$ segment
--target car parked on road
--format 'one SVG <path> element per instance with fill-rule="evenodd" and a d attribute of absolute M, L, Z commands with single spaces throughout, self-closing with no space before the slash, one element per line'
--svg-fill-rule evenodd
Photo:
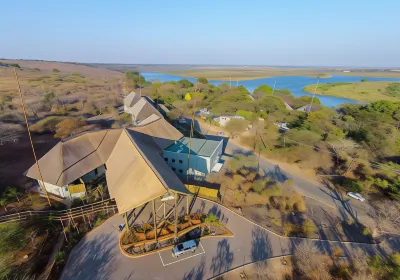
<path fill-rule="evenodd" d="M 347 195 L 353 198 L 361 201 L 365 201 L 365 198 L 360 195 L 361 194 L 350 192 L 348 192 Z"/>
<path fill-rule="evenodd" d="M 174 257 L 178 257 L 189 252 L 195 252 L 197 245 L 195 241 L 194 240 L 191 240 L 175 245 L 172 250 L 172 256 Z"/>

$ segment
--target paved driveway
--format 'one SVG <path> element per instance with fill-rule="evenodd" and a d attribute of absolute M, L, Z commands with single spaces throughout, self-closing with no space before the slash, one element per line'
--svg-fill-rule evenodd
<path fill-rule="evenodd" d="M 166 266 L 162 262 L 158 253 L 135 259 L 124 256 L 120 251 L 118 245 L 118 225 L 123 222 L 122 216 L 115 216 L 89 234 L 75 247 L 70 256 L 61 279 L 65 280 L 80 279 L 114 279 L 119 280 L 126 279 L 208 279 L 242 265 L 272 257 L 285 255 L 292 253 L 296 245 L 305 240 L 297 238 L 282 238 L 253 224 L 242 217 L 217 204 L 197 198 L 192 209 L 192 213 L 197 211 L 207 213 L 212 212 L 219 216 L 221 221 L 233 232 L 234 237 L 222 238 L 217 237 L 207 238 L 201 240 L 204 253 L 180 261 Z M 382 249 L 377 245 L 361 244 L 341 244 L 337 242 L 313 241 L 322 251 L 330 252 L 332 243 L 342 247 L 348 255 L 355 247 L 360 247 L 371 254 L 382 253 Z"/>
<path fill-rule="evenodd" d="M 291 179 L 295 182 L 294 189 L 301 194 L 324 204 L 339 211 L 342 215 L 343 219 L 351 215 L 353 218 L 362 222 L 371 221 L 371 220 L 367 213 L 370 206 L 365 202 L 361 202 L 350 198 L 346 196 L 342 197 L 339 193 L 329 188 L 325 185 L 306 178 L 298 176 L 283 169 L 278 165 L 270 161 L 264 157 L 260 157 L 260 169 L 267 175 L 280 182 L 284 181 L 287 179 Z M 203 123 L 196 121 L 195 124 L 195 129 L 204 134 L 208 139 L 224 139 L 224 143 L 225 153 L 232 154 L 240 152 L 241 153 L 248 153 L 250 150 L 239 145 L 225 137 L 216 136 L 211 133 L 207 134 L 209 130 L 209 126 Z"/>

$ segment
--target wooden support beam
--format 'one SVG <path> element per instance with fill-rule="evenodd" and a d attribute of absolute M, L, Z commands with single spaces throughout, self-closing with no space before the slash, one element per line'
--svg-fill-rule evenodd
<path fill-rule="evenodd" d="M 156 218 L 155 203 L 155 199 L 153 199 L 152 202 L 153 219 L 154 226 L 153 231 L 154 229 L 155 239 L 156 244 L 157 242 L 157 227 Z"/>
<path fill-rule="evenodd" d="M 186 215 L 189 215 L 189 195 L 186 195 Z"/>
<path fill-rule="evenodd" d="M 175 207 L 174 211 L 175 215 L 174 230 L 174 235 L 176 241 L 178 238 L 178 222 L 177 207 L 178 193 L 175 193 Z"/>
<path fill-rule="evenodd" d="M 129 230 L 130 229 L 129 225 L 128 216 L 128 212 L 126 212 L 123 214 L 125 222 L 125 227 Z"/>

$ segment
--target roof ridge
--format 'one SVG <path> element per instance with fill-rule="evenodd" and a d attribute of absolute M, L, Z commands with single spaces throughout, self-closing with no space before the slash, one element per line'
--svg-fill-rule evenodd
<path fill-rule="evenodd" d="M 127 135 L 143 159 L 151 169 L 156 176 L 157 178 L 167 191 L 169 190 L 169 186 L 168 188 L 167 184 L 162 178 L 161 174 L 158 173 L 158 172 L 151 162 L 152 161 L 149 161 L 142 150 L 135 142 L 135 141 L 127 130 L 128 129 L 124 128 L 124 131 Z M 135 131 L 131 130 L 132 132 L 141 133 L 136 131 Z M 158 146 L 154 139 L 153 140 L 157 146 Z M 150 137 L 152 138 L 151 135 Z M 142 132 L 141 134 L 143 134 Z"/>

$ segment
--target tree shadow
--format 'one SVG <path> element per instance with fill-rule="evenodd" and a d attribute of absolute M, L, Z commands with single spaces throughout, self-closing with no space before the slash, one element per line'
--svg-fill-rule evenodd
<path fill-rule="evenodd" d="M 116 262 L 115 256 L 118 252 L 118 247 L 115 241 L 117 238 L 111 234 L 103 234 L 98 238 L 89 241 L 83 242 L 86 237 L 83 238 L 73 250 L 70 255 L 67 263 L 63 271 L 63 273 L 60 279 L 64 280 L 69 279 L 85 280 L 98 279 L 103 280 L 110 279 L 113 272 L 115 272 Z"/>
<path fill-rule="evenodd" d="M 213 204 L 212 208 L 209 209 L 208 214 L 212 213 L 213 214 L 219 219 L 221 218 L 221 210 L 217 204 Z"/>
<path fill-rule="evenodd" d="M 232 264 L 234 258 L 233 254 L 230 249 L 230 245 L 227 240 L 228 239 L 224 239 L 220 241 L 217 244 L 216 255 L 212 257 L 212 263 L 210 267 L 211 272 L 212 270 L 213 276 L 215 276 L 225 272 L 229 270 Z"/>
<path fill-rule="evenodd" d="M 251 258 L 254 263 L 255 262 L 259 261 L 264 260 L 272 256 L 272 252 L 271 243 L 268 235 L 265 230 L 262 229 L 258 227 L 255 227 L 252 231 L 252 237 Z"/>
<path fill-rule="evenodd" d="M 203 261 L 200 266 L 195 269 L 196 268 L 192 268 L 189 272 L 184 274 L 183 280 L 202 280 L 204 276 L 204 274 L 205 262 Z"/>
<path fill-rule="evenodd" d="M 264 176 L 272 178 L 277 181 L 281 183 L 285 182 L 285 181 L 290 178 L 285 174 L 284 174 L 279 166 L 280 165 L 275 165 L 274 168 L 274 170 L 267 169 L 263 169 L 264 175 Z"/>

